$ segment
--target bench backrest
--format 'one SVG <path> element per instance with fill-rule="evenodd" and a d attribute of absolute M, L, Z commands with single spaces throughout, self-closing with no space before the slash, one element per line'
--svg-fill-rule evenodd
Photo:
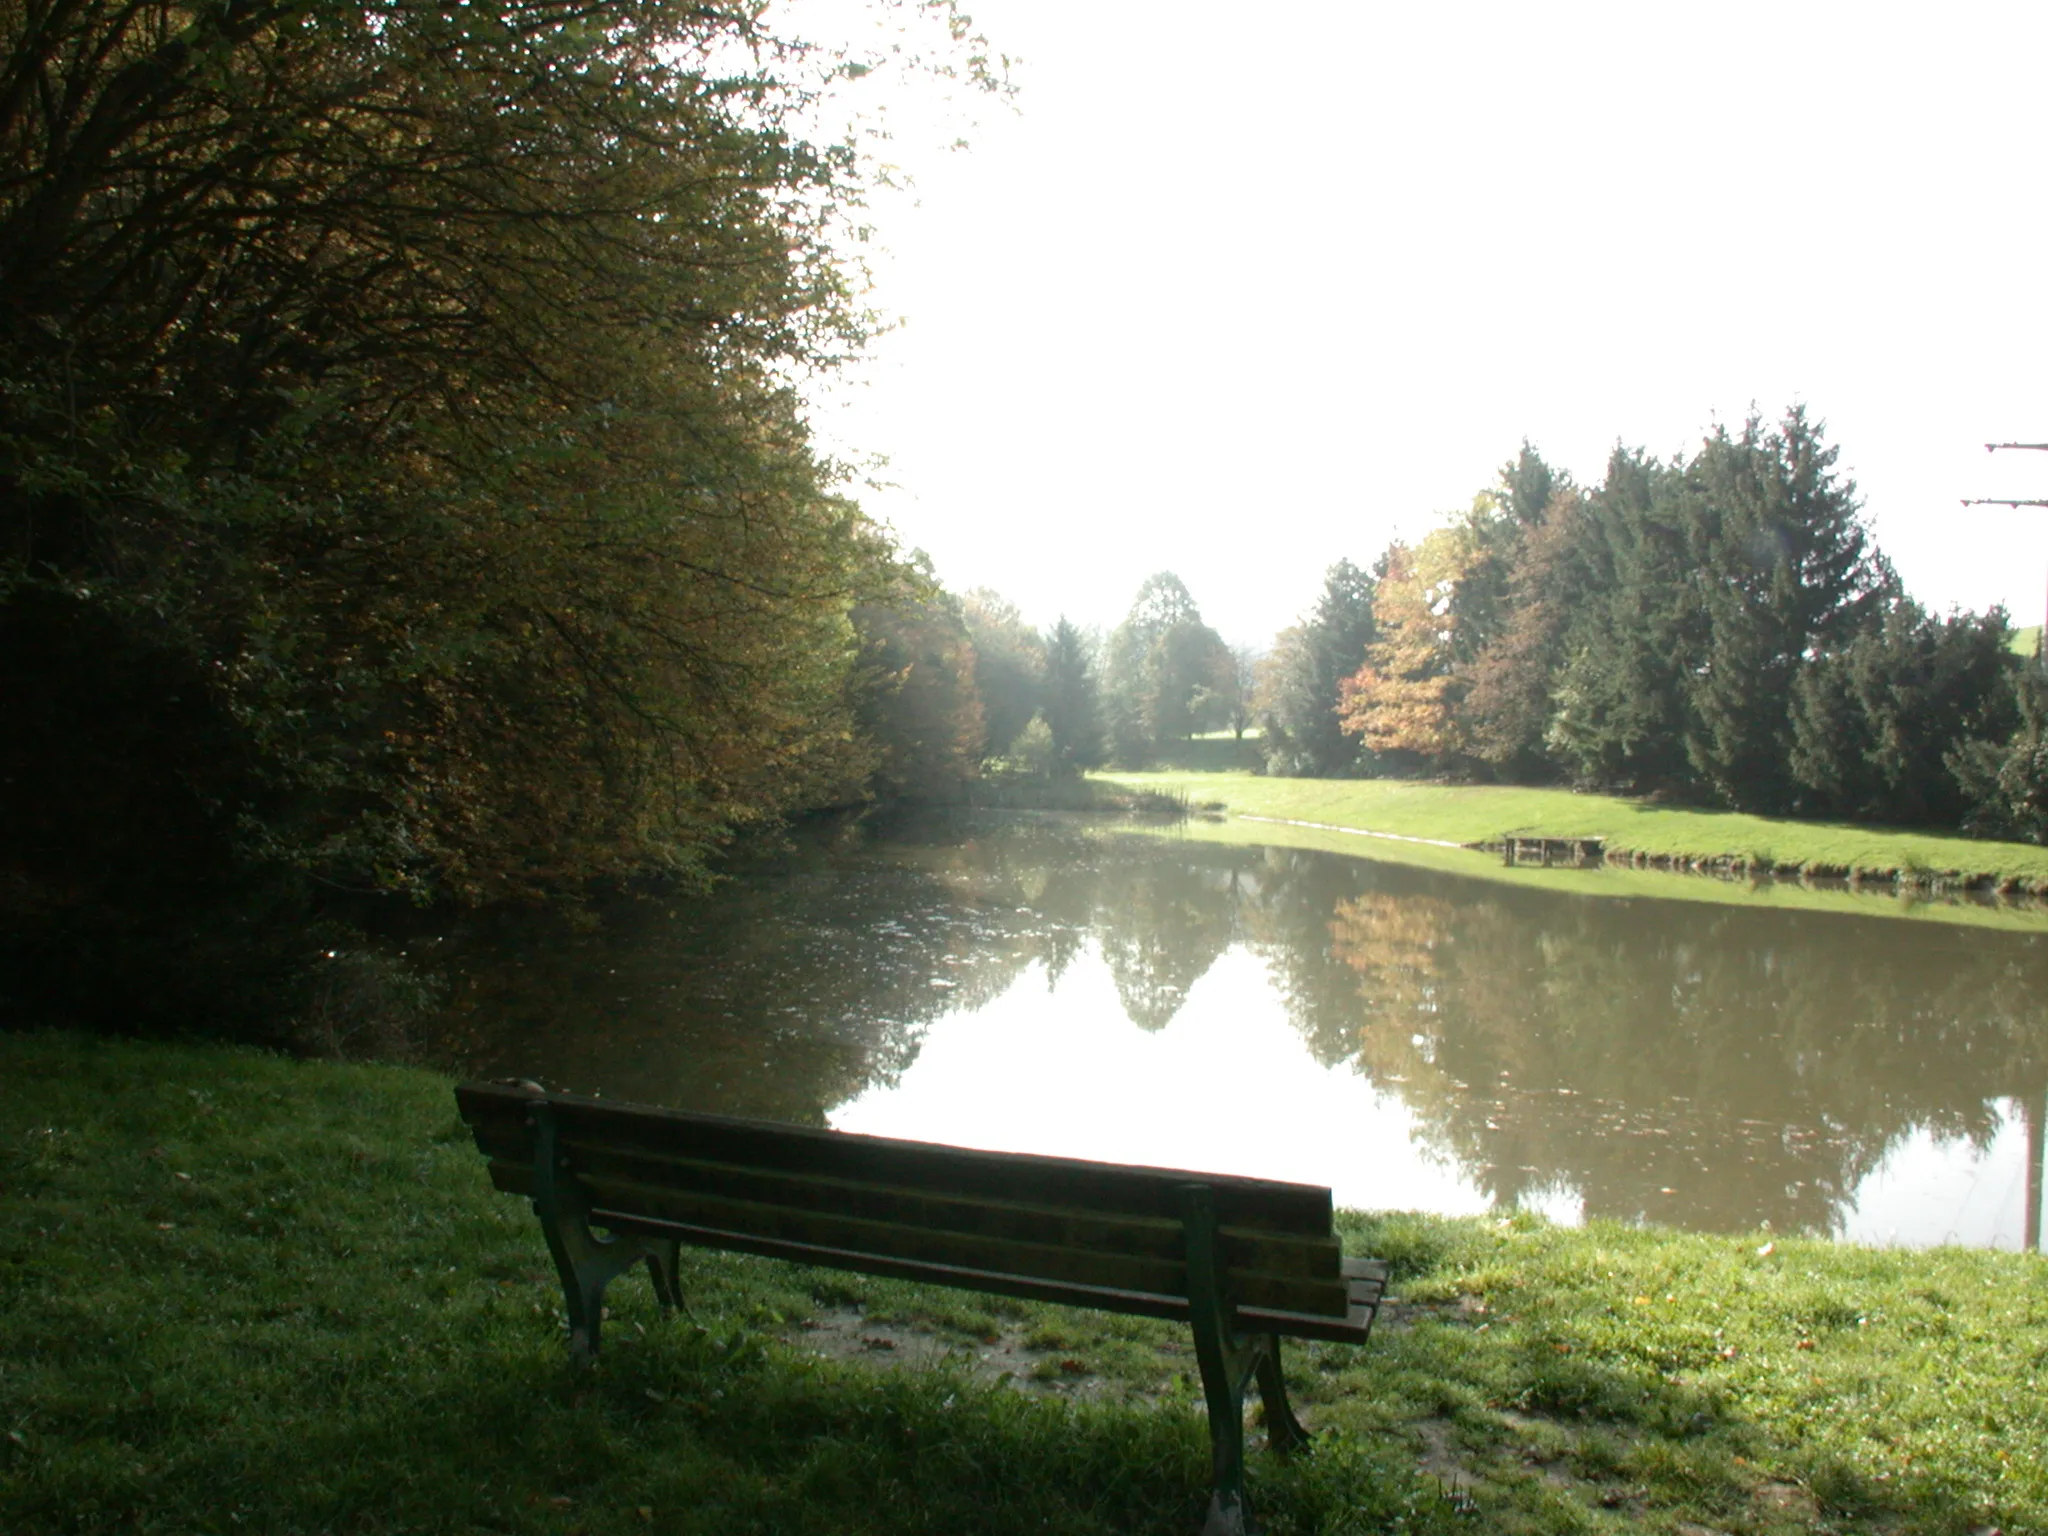
<path fill-rule="evenodd" d="M 1349 1301 L 1328 1189 L 1293 1183 L 937 1145 L 537 1092 L 530 1086 L 470 1082 L 457 1089 L 458 1103 L 500 1191 L 535 1194 L 536 1100 L 544 1101 L 560 1162 L 585 1192 L 596 1224 L 681 1235 L 688 1241 L 818 1261 L 973 1285 L 994 1276 L 1023 1283 L 982 1287 L 1100 1305 L 1112 1295 L 1124 1310 L 1184 1316 L 1189 1285 L 1184 1220 L 1191 1185 L 1206 1188 L 1215 1216 L 1225 1290 L 1233 1307 L 1342 1319 Z"/>

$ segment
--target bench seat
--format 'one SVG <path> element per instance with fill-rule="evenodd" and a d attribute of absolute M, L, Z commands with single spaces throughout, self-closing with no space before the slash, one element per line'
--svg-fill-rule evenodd
<path fill-rule="evenodd" d="M 1210 1413 L 1215 1482 L 1205 1536 L 1250 1530 L 1242 1467 L 1244 1390 L 1258 1380 L 1271 1444 L 1286 1453 L 1308 1440 L 1288 1405 L 1279 1360 L 1280 1337 L 1364 1344 L 1386 1285 L 1386 1266 L 1341 1254 L 1328 1189 L 1286 1182 L 919 1143 L 552 1093 L 525 1082 L 467 1083 L 455 1095 L 497 1189 L 532 1200 L 563 1283 L 573 1357 L 588 1362 L 599 1350 L 605 1284 L 644 1259 L 664 1307 L 678 1305 L 677 1253 L 687 1244 L 996 1294 L 1185 1322 L 1193 1331 Z"/>

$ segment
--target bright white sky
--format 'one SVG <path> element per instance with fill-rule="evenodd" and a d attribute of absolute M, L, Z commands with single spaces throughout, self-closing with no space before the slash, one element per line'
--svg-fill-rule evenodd
<path fill-rule="evenodd" d="M 876 302 L 904 322 L 815 413 L 829 446 L 887 456 L 889 488 L 862 497 L 955 588 L 994 586 L 1036 621 L 1116 622 L 1152 570 L 1176 570 L 1226 639 L 1262 644 L 1309 606 L 1338 556 L 1362 562 L 1487 486 L 1524 437 L 1582 481 L 1596 481 L 1616 440 L 1664 455 L 1690 451 L 1710 425 L 1803 402 L 1826 423 L 1887 551 L 1916 595 L 1937 606 L 2007 604 L 2019 624 L 2041 621 L 2048 575 L 2048 509 L 1960 508 L 1965 495 L 2048 496 L 2048 453 L 1984 453 L 1987 440 L 2048 440 L 2048 305 L 2042 304 L 2048 6 L 1826 4 L 1426 5 L 1299 3 L 1265 12 L 1190 0 L 971 0 L 975 27 L 1018 61 L 1016 111 L 984 105 L 961 153 L 907 103 L 897 152 L 918 188 L 877 202 Z"/>

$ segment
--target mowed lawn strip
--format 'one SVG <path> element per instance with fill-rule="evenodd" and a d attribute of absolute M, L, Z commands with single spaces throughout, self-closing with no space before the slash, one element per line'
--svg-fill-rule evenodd
<path fill-rule="evenodd" d="M 1503 837 L 1603 838 L 1609 851 L 1706 861 L 1729 859 L 1754 865 L 1888 876 L 1898 872 L 1986 879 L 2048 889 L 2048 848 L 1893 829 L 1774 819 L 1729 812 L 1663 807 L 1641 801 L 1555 789 L 1456 785 L 1387 779 L 1331 780 L 1268 777 L 1245 772 L 1167 772 L 1102 774 L 1117 784 L 1185 796 L 1194 804 L 1219 803 L 1230 815 L 1304 822 L 1468 845 Z"/>
<path fill-rule="evenodd" d="M 1206 1441 L 1185 1329 L 719 1255 L 689 1259 L 687 1317 L 661 1318 L 639 1276 L 616 1284 L 604 1362 L 589 1375 L 566 1364 L 558 1293 L 534 1222 L 522 1203 L 491 1192 L 441 1076 L 419 1070 L 303 1063 L 223 1048 L 117 1043 L 44 1032 L 0 1039 L 0 1501 L 9 1531 L 1153 1532 L 1190 1536 L 1207 1492 Z M 2048 1266 L 2032 1255 L 1877 1251 L 1774 1236 L 1703 1237 L 1599 1223 L 1572 1231 L 1526 1216 L 1465 1220 L 1345 1214 L 1346 1247 L 1391 1258 L 1397 1297 L 1368 1348 L 1318 1345 L 1290 1353 L 1290 1376 L 1319 1447 L 1292 1465 L 1255 1451 L 1252 1483 L 1275 1536 L 1394 1530 L 1544 1532 L 2048 1531 L 2043 1361 L 2048 1358 Z M 904 1370 L 816 1357 L 804 1325 L 816 1313 L 855 1309 L 866 1328 L 919 1328 L 955 1351 L 946 1364 Z M 1028 1392 L 976 1368 L 1004 1334 L 1042 1352 Z"/>

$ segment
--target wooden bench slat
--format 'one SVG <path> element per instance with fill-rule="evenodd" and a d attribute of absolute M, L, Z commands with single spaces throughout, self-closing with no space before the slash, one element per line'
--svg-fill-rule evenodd
<path fill-rule="evenodd" d="M 959 1197 L 808 1174 L 790 1174 L 570 1144 L 579 1174 L 593 1181 L 612 1179 L 649 1187 L 684 1188 L 723 1198 L 1018 1241 L 1134 1255 L 1178 1262 L 1186 1260 L 1182 1223 L 1157 1217 L 1123 1216 L 1097 1208 L 1057 1209 Z M 1271 1234 L 1226 1227 L 1221 1233 L 1223 1259 L 1229 1270 L 1324 1281 L 1337 1275 L 1341 1249 L 1335 1238 Z M 531 1161 L 516 1144 L 490 1137 L 489 1154 L 509 1164 Z"/>
<path fill-rule="evenodd" d="M 1188 1305 L 1184 1296 L 1147 1293 L 955 1266 L 704 1227 L 598 1209 L 592 1220 L 646 1236 L 672 1237 L 686 1243 L 838 1269 L 1011 1296 L 1020 1299 L 1084 1306 L 1180 1321 L 1187 1319 Z"/>
<path fill-rule="evenodd" d="M 602 1100 L 550 1094 L 560 1134 L 567 1144 L 833 1176 L 909 1189 L 925 1188 L 1028 1205 L 1105 1207 L 1125 1214 L 1177 1219 L 1182 1188 L 1196 1177 L 1215 1191 L 1218 1219 L 1224 1226 L 1318 1238 L 1329 1235 L 1333 1207 L 1327 1188 L 1277 1181 L 953 1147 L 772 1123 L 608 1103 Z M 456 1091 L 466 1122 L 497 1146 L 532 1144 L 521 1133 L 530 1091 L 509 1085 L 465 1084 Z"/>
<path fill-rule="evenodd" d="M 896 1258 L 630 1215 L 599 1209 L 592 1214 L 598 1223 L 646 1236 L 675 1238 L 687 1244 L 1036 1301 L 1093 1308 L 1186 1323 L 1191 1311 L 1186 1295 L 1138 1292 Z M 1366 1299 L 1355 1293 L 1342 1317 L 1307 1314 L 1268 1307 L 1242 1307 L 1237 1316 L 1247 1330 L 1273 1331 L 1291 1336 L 1355 1345 L 1366 1342 L 1380 1293 L 1374 1288 Z"/>
<path fill-rule="evenodd" d="M 997 1274 L 1031 1274 L 1052 1282 L 1111 1292 L 1186 1293 L 1186 1257 L 1158 1258 L 1122 1251 L 1077 1248 L 869 1219 L 827 1211 L 736 1200 L 698 1190 L 642 1184 L 579 1167 L 578 1176 L 596 1207 L 701 1229 L 743 1234 L 843 1253 L 854 1252 L 942 1268 Z M 1293 1313 L 1343 1317 L 1349 1298 L 1333 1255 L 1323 1279 L 1294 1278 L 1244 1270 L 1230 1271 L 1231 1292 L 1240 1302 Z M 531 1172 L 514 1164 L 493 1162 L 493 1183 L 516 1194 L 531 1191 Z"/>

